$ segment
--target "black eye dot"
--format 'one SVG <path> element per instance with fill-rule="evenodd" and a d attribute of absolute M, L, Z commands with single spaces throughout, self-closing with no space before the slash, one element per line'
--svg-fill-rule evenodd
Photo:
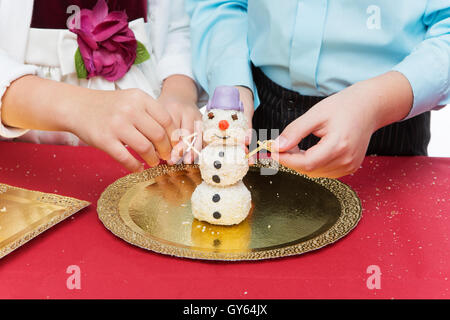
<path fill-rule="evenodd" d="M 215 219 L 220 219 L 221 218 L 221 214 L 219 212 L 215 212 L 214 211 L 213 216 Z"/>
<path fill-rule="evenodd" d="M 221 198 L 219 194 L 215 194 L 212 198 L 212 201 L 216 203 L 220 201 Z"/>
<path fill-rule="evenodd" d="M 216 247 L 220 246 L 221 242 L 219 239 L 215 239 L 213 242 L 213 246 Z"/>
<path fill-rule="evenodd" d="M 220 152 L 219 153 L 219 157 L 224 157 L 224 152 L 222 151 Z"/>
<path fill-rule="evenodd" d="M 237 114 L 233 114 L 232 116 L 232 120 L 236 121 L 237 119 L 238 121 L 238 117 Z"/>
<path fill-rule="evenodd" d="M 213 177 L 212 175 L 212 180 L 216 183 L 220 183 L 220 177 L 218 175 L 214 175 Z"/>
<path fill-rule="evenodd" d="M 211 119 L 213 119 L 215 117 L 214 114 L 215 113 L 209 112 L 208 114 L 208 118 Z"/>
<path fill-rule="evenodd" d="M 221 162 L 219 161 L 214 161 L 214 166 L 216 169 L 220 169 L 222 166 Z"/>

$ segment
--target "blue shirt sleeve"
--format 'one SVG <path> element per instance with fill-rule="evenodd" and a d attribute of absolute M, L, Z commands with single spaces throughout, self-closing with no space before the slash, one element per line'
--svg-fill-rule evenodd
<path fill-rule="evenodd" d="M 392 69 L 401 73 L 409 80 L 413 91 L 414 101 L 412 108 L 405 120 L 427 111 L 440 108 L 450 103 L 449 90 L 450 60 L 450 8 L 448 5 L 448 0 L 430 0 L 423 18 L 423 22 L 427 27 L 427 32 L 424 40 L 401 62 Z"/>
<path fill-rule="evenodd" d="M 247 0 L 235 0 L 231 1 L 217 0 L 185 0 L 186 9 L 191 18 L 191 37 L 194 75 L 202 87 L 211 94 L 217 86 L 226 85 L 243 86 L 247 87 L 256 93 L 252 75 L 249 49 L 247 41 L 248 20 L 247 11 Z"/>

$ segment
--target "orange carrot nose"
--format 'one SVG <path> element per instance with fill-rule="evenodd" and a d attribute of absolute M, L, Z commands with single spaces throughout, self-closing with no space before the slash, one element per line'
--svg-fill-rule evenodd
<path fill-rule="evenodd" d="M 219 128 L 224 131 L 228 129 L 229 128 L 229 124 L 227 120 L 221 120 L 219 123 Z"/>

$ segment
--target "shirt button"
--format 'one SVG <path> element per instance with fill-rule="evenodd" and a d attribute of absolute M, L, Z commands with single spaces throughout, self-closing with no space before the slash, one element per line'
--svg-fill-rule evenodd
<path fill-rule="evenodd" d="M 287 107 L 288 111 L 292 111 L 295 107 L 295 100 L 291 99 L 288 99 L 287 102 Z"/>

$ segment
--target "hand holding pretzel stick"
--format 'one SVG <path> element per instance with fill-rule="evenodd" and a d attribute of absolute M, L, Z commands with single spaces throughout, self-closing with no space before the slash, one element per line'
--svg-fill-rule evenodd
<path fill-rule="evenodd" d="M 267 140 L 262 142 L 260 141 L 257 142 L 259 146 L 251 152 L 246 155 L 247 160 L 248 159 L 260 151 L 264 149 L 270 152 L 271 152 L 273 140 Z"/>

